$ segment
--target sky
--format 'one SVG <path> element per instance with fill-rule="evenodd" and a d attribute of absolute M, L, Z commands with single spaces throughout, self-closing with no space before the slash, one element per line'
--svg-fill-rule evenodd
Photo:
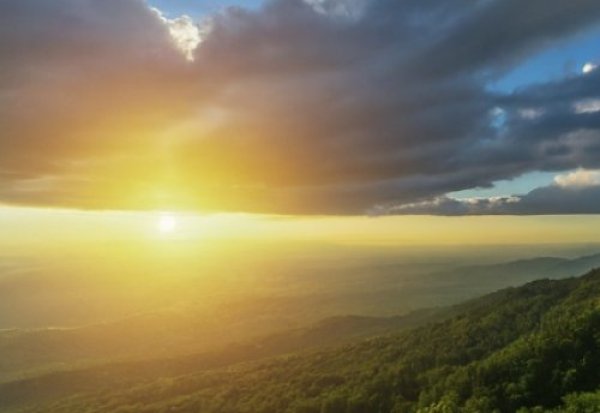
<path fill-rule="evenodd" d="M 212 14 L 217 13 L 228 7 L 240 7 L 252 9 L 256 9 L 263 3 L 259 0 L 149 0 L 148 3 L 152 6 L 157 8 L 172 18 L 183 15 L 187 15 L 191 17 L 196 21 L 200 21 L 204 18 L 208 17 Z"/>
<path fill-rule="evenodd" d="M 5 217 L 79 211 L 91 214 L 122 213 L 154 214 L 158 211 L 176 211 L 180 214 L 241 214 L 251 222 L 279 222 L 280 216 L 297 223 L 312 219 L 353 220 L 386 240 L 389 232 L 444 222 L 451 234 L 456 223 L 435 218 L 475 217 L 527 228 L 540 239 L 537 217 L 559 215 L 576 227 L 600 214 L 600 5 L 597 1 L 519 0 L 188 0 L 5 0 L 0 5 L 0 201 Z"/>

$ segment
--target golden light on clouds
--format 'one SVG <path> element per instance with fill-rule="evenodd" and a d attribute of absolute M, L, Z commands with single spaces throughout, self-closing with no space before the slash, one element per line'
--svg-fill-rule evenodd
<path fill-rule="evenodd" d="M 494 193 L 511 201 L 482 200 L 480 208 L 472 208 L 452 199 L 435 209 L 426 207 L 452 193 L 494 187 L 496 182 L 511 180 L 555 165 L 557 174 L 566 174 L 580 167 L 597 170 L 589 155 L 596 153 L 597 132 L 577 127 L 600 113 L 598 97 L 590 95 L 597 77 L 592 55 L 580 74 L 548 84 L 542 97 L 534 89 L 524 88 L 517 94 L 491 93 L 481 74 L 503 70 L 525 58 L 533 40 L 519 36 L 483 47 L 461 41 L 472 33 L 459 22 L 482 19 L 479 27 L 504 27 L 506 19 L 499 19 L 487 3 L 480 12 L 451 10 L 439 14 L 429 1 L 413 8 L 402 2 L 383 2 L 376 13 L 369 1 L 272 0 L 259 7 L 204 7 L 139 0 L 41 1 L 39 9 L 17 0 L 0 3 L 2 77 L 0 81 L 2 138 L 0 144 L 0 201 L 9 205 L 94 210 L 218 212 L 316 216 L 361 216 L 373 211 L 383 214 L 599 214 L 600 186 L 596 179 L 572 192 L 559 185 L 527 186 L 532 193 Z M 552 36 L 532 10 L 514 10 L 511 32 Z M 581 31 L 588 22 L 589 12 L 582 10 L 568 22 Z M 590 83 L 565 100 L 569 82 Z M 430 16 L 431 21 L 412 24 L 411 14 Z M 567 28 L 553 34 L 557 41 L 568 33 Z M 422 211 L 405 206 L 426 205 Z M 214 10 L 200 18 L 201 10 Z"/>

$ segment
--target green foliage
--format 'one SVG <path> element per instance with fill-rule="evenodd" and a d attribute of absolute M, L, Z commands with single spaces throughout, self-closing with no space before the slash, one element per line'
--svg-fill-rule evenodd
<path fill-rule="evenodd" d="M 594 392 L 600 387 L 600 270 L 577 279 L 557 281 L 541 280 L 521 287 L 504 290 L 449 310 L 453 315 L 447 319 L 393 335 L 383 336 L 319 352 L 299 354 L 184 375 L 145 379 L 120 377 L 118 385 L 108 381 L 100 381 L 94 390 L 85 390 L 74 396 L 44 402 L 26 411 L 52 413 L 82 412 L 87 413 L 107 412 L 173 413 L 411 413 L 506 412 L 535 413 L 547 411 L 562 413 L 599 411 L 600 392 Z M 0 402 L 7 393 L 0 387 Z"/>
<path fill-rule="evenodd" d="M 596 413 L 600 408 L 600 392 L 596 392 L 594 393 L 588 393 L 572 394 L 565 397 L 565 405 L 561 408 L 556 411 L 558 413 Z"/>

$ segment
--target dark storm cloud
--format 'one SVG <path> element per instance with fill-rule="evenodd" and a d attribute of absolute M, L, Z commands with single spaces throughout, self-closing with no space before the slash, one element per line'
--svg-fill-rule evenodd
<path fill-rule="evenodd" d="M 526 89 L 507 95 L 490 92 L 485 85 L 534 53 L 600 22 L 600 6 L 597 1 L 517 0 L 329 0 L 325 1 L 271 0 L 256 12 L 233 7 L 211 18 L 210 28 L 190 63 L 174 48 L 164 21 L 141 0 L 9 0 L 0 3 L 0 176 L 0 202 L 98 208 L 150 208 L 160 206 L 286 213 L 362 213 L 375 205 L 395 205 L 425 201 L 452 191 L 483 186 L 533 170 L 559 170 L 600 167 L 600 112 L 594 110 L 593 99 L 600 98 L 600 71 Z M 504 113 L 505 122 L 494 125 L 494 113 Z"/>
<path fill-rule="evenodd" d="M 557 0 L 532 0 L 524 2 L 520 0 L 492 0 L 462 4 L 463 8 L 470 11 L 461 17 L 459 21 L 450 27 L 433 47 L 425 49 L 423 61 L 427 64 L 431 57 L 436 57 L 436 65 L 430 65 L 432 74 L 439 76 L 445 74 L 450 76 L 463 72 L 470 76 L 475 69 L 496 73 L 542 47 L 548 46 L 561 37 L 579 31 L 586 25 L 596 23 L 598 18 L 598 4 L 588 0 L 568 2 Z"/>

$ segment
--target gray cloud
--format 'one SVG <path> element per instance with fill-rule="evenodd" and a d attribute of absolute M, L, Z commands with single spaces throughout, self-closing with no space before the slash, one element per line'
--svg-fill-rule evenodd
<path fill-rule="evenodd" d="M 505 94 L 490 92 L 486 83 L 497 78 L 532 54 L 600 22 L 600 6 L 596 1 L 438 0 L 327 0 L 314 7 L 301 0 L 270 0 L 256 12 L 233 7 L 211 18 L 211 28 L 189 62 L 174 48 L 165 23 L 142 0 L 8 0 L 0 3 L 0 121 L 4 130 L 0 140 L 0 202 L 92 208 L 140 208 L 173 207 L 287 213 L 362 214 L 374 205 L 408 204 L 438 197 L 452 191 L 483 186 L 533 170 L 560 170 L 600 167 L 600 112 L 577 113 L 573 105 L 585 98 L 600 98 L 600 71 Z M 498 129 L 490 120 L 495 107 L 506 111 L 506 123 Z"/>
<path fill-rule="evenodd" d="M 444 196 L 429 200 L 398 205 L 382 205 L 372 208 L 369 212 L 373 216 L 384 215 L 436 215 L 451 216 L 474 215 L 552 215 L 575 214 L 600 214 L 600 185 L 581 187 L 564 187 L 553 185 L 535 189 L 525 195 L 515 196 L 504 196 L 488 198 L 480 198 L 460 199 Z"/>

